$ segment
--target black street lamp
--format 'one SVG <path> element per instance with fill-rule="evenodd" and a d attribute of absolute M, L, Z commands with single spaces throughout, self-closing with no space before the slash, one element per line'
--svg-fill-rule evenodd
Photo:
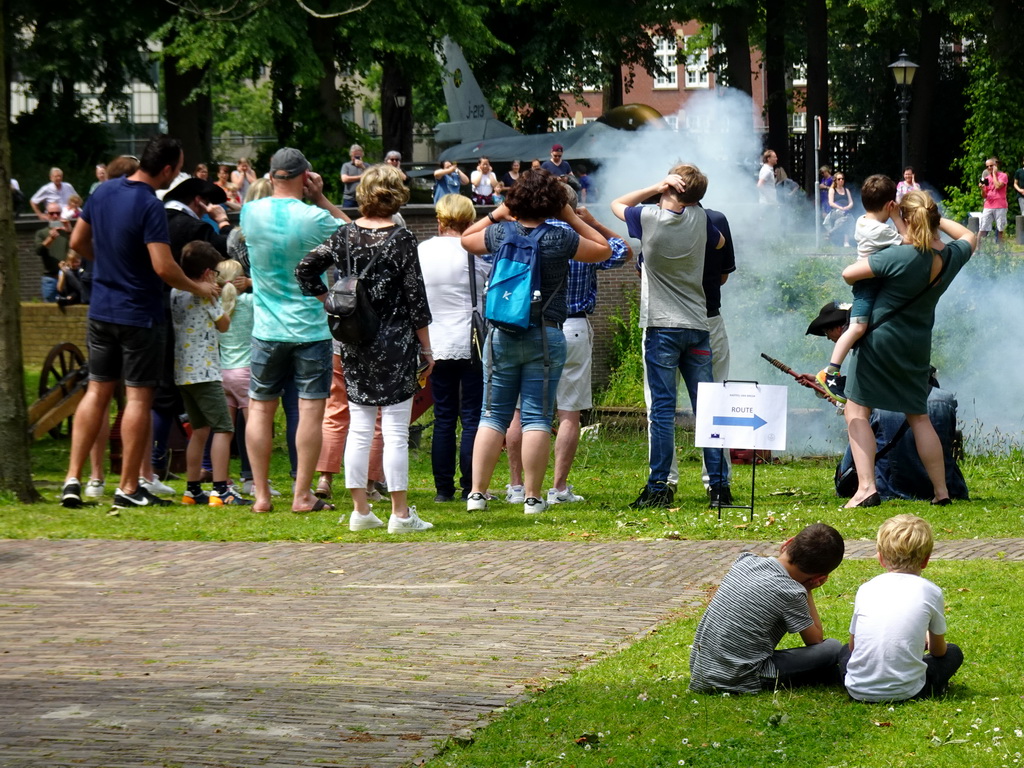
<path fill-rule="evenodd" d="M 893 73 L 898 90 L 898 100 L 901 125 L 901 170 L 907 167 L 908 159 L 908 147 L 907 126 L 911 96 L 910 90 L 918 65 L 908 59 L 905 50 L 900 53 L 897 61 L 889 66 Z"/>

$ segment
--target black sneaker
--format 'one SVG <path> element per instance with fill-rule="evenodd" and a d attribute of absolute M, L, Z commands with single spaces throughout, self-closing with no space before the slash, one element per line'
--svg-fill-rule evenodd
<path fill-rule="evenodd" d="M 826 392 L 837 402 L 844 405 L 847 401 L 845 393 L 846 376 L 836 373 L 830 372 L 826 369 L 821 371 L 816 375 L 816 379 Z"/>
<path fill-rule="evenodd" d="M 674 493 L 670 487 L 666 485 L 658 485 L 653 489 L 649 486 L 644 487 L 635 501 L 630 504 L 629 508 L 633 509 L 656 508 L 667 508 L 672 505 L 674 498 Z"/>
<path fill-rule="evenodd" d="M 452 494 L 448 494 L 440 493 L 436 494 L 434 498 L 434 503 L 445 503 L 454 502 L 456 499 L 454 492 Z"/>
<path fill-rule="evenodd" d="M 709 508 L 719 508 L 723 506 L 729 506 L 733 505 L 733 498 L 729 486 L 712 487 L 709 491 Z"/>
<path fill-rule="evenodd" d="M 155 506 L 171 506 L 173 502 L 155 496 L 140 486 L 131 494 L 126 494 L 119 487 L 116 491 L 113 498 L 113 507 L 119 509 L 124 509 Z"/>
<path fill-rule="evenodd" d="M 66 508 L 77 508 L 82 505 L 81 488 L 80 482 L 76 479 L 70 479 L 65 481 L 62 489 L 61 502 L 62 506 Z"/>

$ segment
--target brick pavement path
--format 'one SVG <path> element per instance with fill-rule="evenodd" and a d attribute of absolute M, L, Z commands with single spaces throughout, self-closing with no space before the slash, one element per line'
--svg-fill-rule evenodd
<path fill-rule="evenodd" d="M 770 553 L 776 545 L 743 542 L 530 542 L 322 544 L 0 540 L 0 764 L 7 768 L 73 766 L 213 766 L 279 768 L 302 766 L 405 766 L 434 753 L 435 741 L 483 723 L 487 715 L 524 693 L 530 684 L 560 677 L 595 655 L 612 651 L 644 634 L 675 611 L 700 608 L 708 585 L 718 580 L 737 553 L 749 549 Z M 1024 561 L 1024 544 L 1021 540 L 940 542 L 936 558 L 1000 557 Z M 849 556 L 871 557 L 872 542 L 850 542 Z"/>

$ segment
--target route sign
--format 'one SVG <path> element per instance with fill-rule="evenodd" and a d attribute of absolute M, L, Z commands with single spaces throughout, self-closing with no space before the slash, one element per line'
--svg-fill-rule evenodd
<path fill-rule="evenodd" d="M 788 387 L 775 385 L 760 385 L 755 383 L 727 381 L 723 383 L 699 383 L 698 388 L 698 404 L 695 428 L 695 443 L 696 447 L 739 448 L 783 451 L 786 445 Z"/>

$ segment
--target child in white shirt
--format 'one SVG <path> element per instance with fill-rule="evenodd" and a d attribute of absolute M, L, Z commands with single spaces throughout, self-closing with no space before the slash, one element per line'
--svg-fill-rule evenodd
<path fill-rule="evenodd" d="M 223 311 L 218 299 L 209 299 L 176 289 L 171 290 L 171 310 L 175 339 L 175 379 L 189 416 L 192 432 L 186 452 L 187 488 L 181 503 L 215 506 L 252 504 L 251 500 L 242 498 L 228 487 L 228 466 L 234 429 L 222 385 L 218 333 L 228 330 L 231 321 Z M 181 266 L 186 275 L 197 281 L 215 282 L 221 255 L 210 243 L 196 240 L 182 248 Z M 213 471 L 213 491 L 208 494 L 204 492 L 200 481 L 204 448 L 212 430 L 214 434 L 210 452 Z"/>
<path fill-rule="evenodd" d="M 933 548 L 932 527 L 924 520 L 911 514 L 902 514 L 884 521 L 877 534 L 878 559 L 887 572 L 862 585 L 857 592 L 848 646 L 841 651 L 839 663 L 849 695 L 856 700 L 872 702 L 891 701 L 940 696 L 945 693 L 950 679 L 963 663 L 963 654 L 959 647 L 945 641 L 946 626 L 942 589 L 920 575 L 927 564 Z"/>

